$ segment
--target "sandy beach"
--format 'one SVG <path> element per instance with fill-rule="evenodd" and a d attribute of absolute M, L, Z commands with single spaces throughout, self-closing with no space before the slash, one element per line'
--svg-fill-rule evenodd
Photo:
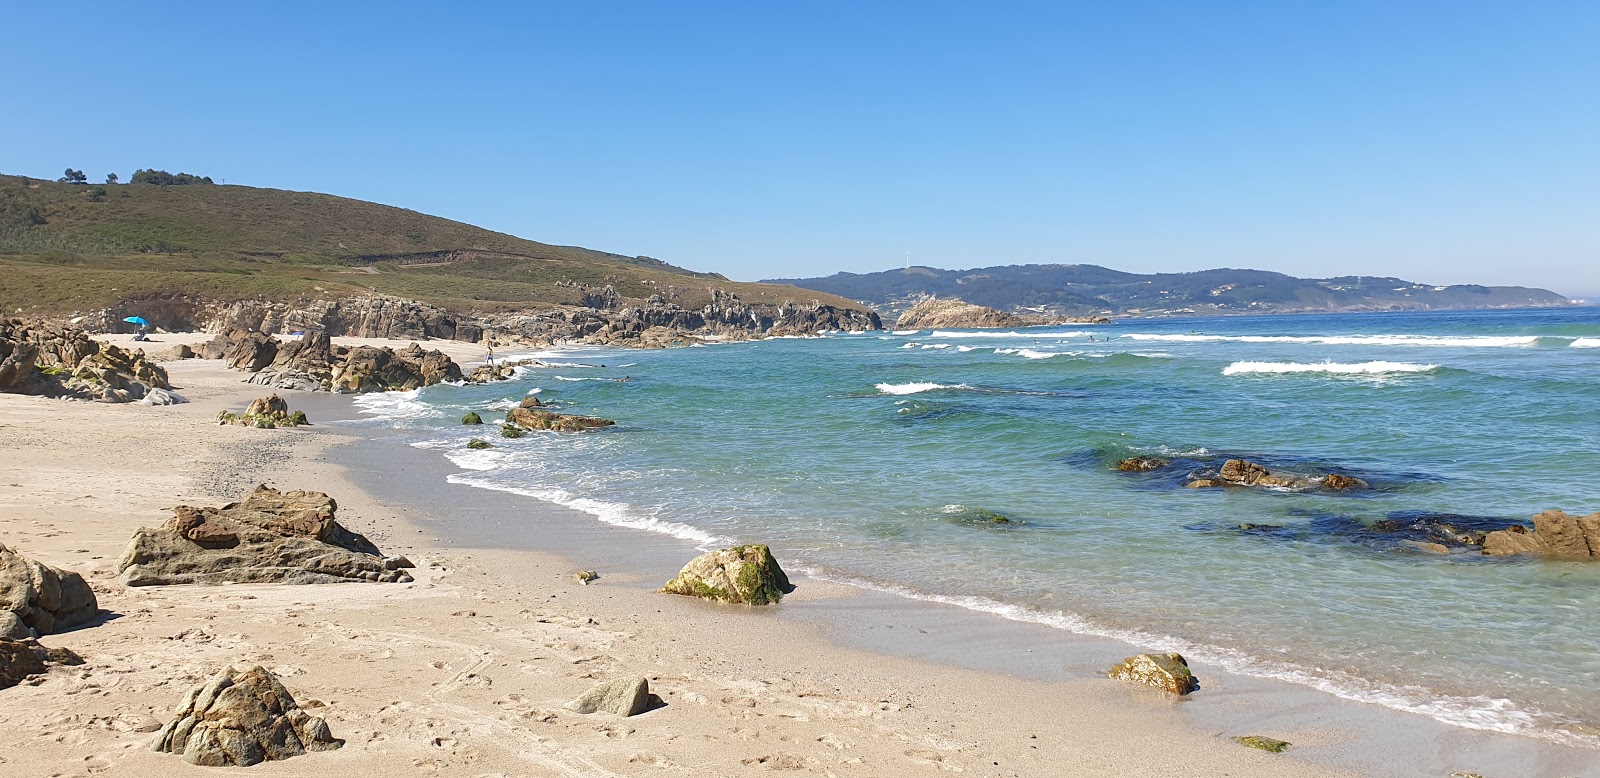
<path fill-rule="evenodd" d="M 1204 691 L 1182 702 L 1097 676 L 1087 659 L 1135 649 L 801 577 L 797 591 L 773 610 L 721 606 L 653 591 L 694 549 L 592 522 L 565 508 L 442 483 L 415 451 L 393 452 L 394 473 L 374 472 L 360 426 L 318 425 L 319 411 L 349 405 L 348 398 L 281 392 L 311 415 L 310 429 L 266 430 L 216 425 L 215 416 L 266 393 L 212 360 L 166 363 L 185 405 L 147 408 L 0 395 L 0 541 L 32 558 L 81 573 L 92 583 L 106 618 L 41 642 L 71 648 L 87 660 L 0 693 L 0 776 L 158 776 L 215 774 L 148 747 L 186 690 L 226 666 L 264 665 L 346 744 L 340 749 L 246 769 L 260 775 L 428 774 L 469 776 L 804 775 L 851 776 L 1176 776 L 1497 775 L 1593 775 L 1592 754 L 1522 737 L 1457 729 L 1417 716 L 1197 667 Z M 339 522 L 418 564 L 414 584 L 124 587 L 113 566 L 135 528 L 160 524 L 174 505 L 222 505 L 257 484 L 327 492 L 339 502 Z M 631 718 L 572 713 L 561 706 L 596 683 L 623 675 L 644 675 L 666 705 Z M 491 546 L 492 537 L 451 531 L 457 513 L 514 510 L 525 520 L 572 528 L 562 540 Z M 1268 754 L 1228 740 L 1253 733 L 1294 742 L 1287 754 Z M 482 358 L 475 344 L 429 342 L 463 363 Z M 601 580 L 584 587 L 570 577 L 579 568 L 599 569 Z M 150 351 L 207 337 L 160 335 Z"/>

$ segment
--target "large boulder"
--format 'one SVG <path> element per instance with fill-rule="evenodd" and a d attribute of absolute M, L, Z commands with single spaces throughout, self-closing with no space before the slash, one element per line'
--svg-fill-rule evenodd
<path fill-rule="evenodd" d="M 394 390 L 410 390 L 447 381 L 462 381 L 463 377 L 459 366 L 446 355 L 436 350 L 426 351 L 413 342 L 407 347 L 397 352 L 386 347 L 361 346 L 335 349 L 335 356 L 343 360 L 332 369 L 330 381 L 333 390 L 342 393 L 353 393 Z"/>
<path fill-rule="evenodd" d="M 507 422 L 524 429 L 535 430 L 549 430 L 563 432 L 577 432 L 615 425 L 614 421 L 596 417 L 590 417 L 555 413 L 538 407 L 519 406 L 510 410 L 507 415 Z M 537 403 L 537 398 L 531 398 Z"/>
<path fill-rule="evenodd" d="M 567 709 L 581 714 L 608 713 L 624 717 L 636 715 L 648 709 L 650 700 L 648 680 L 641 676 L 631 676 L 599 684 L 564 706 Z"/>
<path fill-rule="evenodd" d="M 794 588 L 766 545 L 745 545 L 706 553 L 690 561 L 661 591 L 665 593 L 693 596 L 716 601 L 740 604 L 760 605 L 777 603 Z"/>
<path fill-rule="evenodd" d="M 170 389 L 166 371 L 139 350 L 129 350 L 95 340 L 79 329 L 48 324 L 28 325 L 19 320 L 0 319 L 0 392 L 6 392 L 85 399 L 107 402 L 127 402 L 141 399 L 153 388 Z"/>
<path fill-rule="evenodd" d="M 338 749 L 344 742 L 333 738 L 324 720 L 304 713 L 288 690 L 268 671 L 257 665 L 244 671 L 228 668 L 187 693 L 151 747 L 154 751 L 180 754 L 188 763 L 204 766 L 248 766 L 267 761 L 285 759 L 311 752 Z"/>
<path fill-rule="evenodd" d="M 1199 684 L 1191 672 L 1184 657 L 1179 653 L 1141 654 L 1128 657 L 1108 670 L 1109 677 L 1154 687 L 1181 696 L 1192 692 L 1199 688 Z"/>
<path fill-rule="evenodd" d="M 1549 510 L 1533 517 L 1534 529 L 1518 525 L 1502 530 L 1487 533 L 1483 540 L 1483 554 L 1490 555 L 1539 554 L 1560 557 L 1586 559 L 1600 558 L 1600 512 L 1581 517 L 1569 515 L 1559 510 Z"/>
<path fill-rule="evenodd" d="M 99 612 L 96 596 L 80 574 L 47 566 L 0 545 L 0 632 L 14 636 L 19 634 L 15 624 L 19 622 L 40 635 L 67 630 L 92 621 Z"/>
<path fill-rule="evenodd" d="M 368 539 L 341 526 L 335 519 L 336 503 L 324 492 L 284 491 L 258 486 L 244 501 L 217 508 L 176 507 L 173 517 L 157 528 L 139 528 L 116 565 L 126 585 L 209 584 L 263 582 L 302 584 L 348 581 L 409 582 L 412 577 L 392 558 L 384 558 Z"/>

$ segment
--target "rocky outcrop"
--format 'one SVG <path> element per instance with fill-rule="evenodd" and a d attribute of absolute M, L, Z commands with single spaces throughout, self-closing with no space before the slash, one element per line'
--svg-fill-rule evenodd
<path fill-rule="evenodd" d="M 368 539 L 343 527 L 335 520 L 336 502 L 325 493 L 298 491 L 283 492 L 260 485 L 241 502 L 214 508 L 175 507 L 174 516 L 156 529 L 140 528 L 115 566 L 127 585 L 210 584 L 260 582 L 304 584 L 347 581 L 406 582 L 412 580 L 400 558 L 384 558 Z"/>
<path fill-rule="evenodd" d="M 900 329 L 952 328 L 997 328 L 1069 324 L 1109 324 L 1111 320 L 1105 317 L 1068 317 L 1031 314 L 1021 316 L 955 299 L 928 297 L 900 315 L 895 326 Z"/>
<path fill-rule="evenodd" d="M 446 381 L 460 381 L 463 377 L 459 366 L 440 350 L 423 350 L 416 342 L 398 351 L 387 347 L 355 346 L 334 346 L 326 333 L 308 333 L 298 340 L 282 344 L 262 333 L 237 330 L 217 337 L 202 346 L 201 355 L 208 358 L 223 358 L 234 368 L 256 373 L 249 382 L 277 388 L 358 393 L 393 390 L 409 390 Z"/>
<path fill-rule="evenodd" d="M 685 308 L 657 294 L 642 303 L 605 308 L 573 307 L 485 316 L 485 328 L 536 343 L 589 343 L 633 347 L 663 347 L 698 342 L 707 337 L 730 340 L 743 340 L 777 336 L 814 334 L 823 331 L 881 330 L 882 325 L 875 312 L 831 306 L 819 301 L 747 304 L 727 290 L 712 289 L 712 300 L 698 309 Z"/>
<path fill-rule="evenodd" d="M 237 414 L 227 411 L 220 412 L 218 417 L 219 423 L 268 429 L 287 428 L 309 425 L 309 421 L 303 411 L 290 411 L 286 402 L 276 394 L 266 397 L 258 398 L 252 401 L 243 414 Z"/>
<path fill-rule="evenodd" d="M 1110 678 L 1151 686 L 1181 696 L 1199 689 L 1199 684 L 1191 672 L 1184 657 L 1177 653 L 1141 654 L 1128 657 L 1107 671 Z"/>
<path fill-rule="evenodd" d="M 1121 472 L 1147 472 L 1157 470 L 1168 465 L 1168 460 L 1152 457 L 1132 457 L 1120 460 L 1115 464 L 1114 469 Z"/>
<path fill-rule="evenodd" d="M 897 320 L 895 326 L 900 329 L 947 328 L 995 328 L 1027 326 L 1022 318 L 991 308 L 972 304 L 956 299 L 928 298 L 905 312 Z"/>
<path fill-rule="evenodd" d="M 777 603 L 794 588 L 766 545 L 745 545 L 705 553 L 691 561 L 660 590 L 665 593 L 693 596 L 716 601 L 740 604 L 760 605 Z"/>
<path fill-rule="evenodd" d="M 633 716 L 646 711 L 650 703 L 648 680 L 641 676 L 630 676 L 599 684 L 564 706 L 568 710 L 581 714 L 608 713 L 623 717 Z"/>
<path fill-rule="evenodd" d="M 64 631 L 87 623 L 95 619 L 99 611 L 96 596 L 80 574 L 46 566 L 0 544 L 0 635 L 14 638 Z M 18 628 L 19 624 L 31 633 Z"/>
<path fill-rule="evenodd" d="M 154 751 L 179 754 L 189 763 L 202 766 L 250 766 L 264 761 L 281 760 L 311 752 L 338 749 L 344 742 L 333 738 L 324 720 L 304 713 L 288 690 L 271 673 L 258 665 L 243 671 L 228 668 L 186 694 L 152 746 Z"/>
<path fill-rule="evenodd" d="M 1569 515 L 1559 510 L 1550 510 L 1533 516 L 1533 529 L 1518 525 L 1484 535 L 1482 545 L 1484 554 L 1495 556 L 1526 554 L 1535 554 L 1577 559 L 1600 559 L 1600 512 L 1581 517 Z"/>
<path fill-rule="evenodd" d="M 30 325 L 18 320 L 0 319 L 0 392 L 4 392 L 95 400 L 103 402 L 128 402 L 142 399 L 152 388 L 170 389 L 165 369 L 146 359 L 141 350 L 132 351 L 94 340 L 80 329 L 49 324 Z"/>
<path fill-rule="evenodd" d="M 47 648 L 30 639 L 9 639 L 0 637 L 0 689 L 8 688 L 22 682 L 26 677 L 45 673 L 49 664 L 80 665 L 84 662 L 77 654 L 65 648 Z"/>
<path fill-rule="evenodd" d="M 561 432 L 578 432 L 605 427 L 612 426 L 616 423 L 608 419 L 555 413 L 535 406 L 524 405 L 510 410 L 507 415 L 506 422 L 520 428 L 530 430 L 547 430 Z M 536 404 L 537 398 L 532 398 Z"/>
<path fill-rule="evenodd" d="M 1320 487 L 1338 491 L 1368 487 L 1367 483 L 1361 479 L 1350 476 L 1336 474 L 1315 476 L 1273 472 L 1264 466 L 1244 459 L 1227 459 L 1216 472 L 1210 475 L 1200 474 L 1193 477 L 1184 485 L 1188 488 L 1247 487 L 1272 488 L 1290 490 L 1306 490 Z M 1117 469 L 1122 469 L 1120 462 Z"/>

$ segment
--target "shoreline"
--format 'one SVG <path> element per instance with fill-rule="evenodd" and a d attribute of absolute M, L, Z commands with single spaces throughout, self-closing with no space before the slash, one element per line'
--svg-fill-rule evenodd
<path fill-rule="evenodd" d="M 940 768 L 984 775 L 1299 775 L 1378 774 L 1595 775 L 1591 752 L 1519 736 L 1473 731 L 1307 689 L 1197 668 L 1203 691 L 1183 701 L 1103 679 L 1104 666 L 1135 650 L 1118 642 L 809 578 L 776 609 L 729 608 L 652 591 L 694 555 L 692 543 L 630 531 L 549 502 L 445 482 L 454 467 L 437 452 L 392 445 L 400 437 L 330 424 L 299 432 L 216 427 L 209 418 L 267 392 L 214 362 L 166 363 L 192 405 L 143 409 L 0 395 L 0 437 L 22 466 L 0 485 L 0 539 L 38 560 L 84 572 L 114 618 L 44 641 L 73 648 L 90 664 L 53 670 L 39 685 L 8 689 L 0 726 L 16 748 L 0 749 L 0 775 L 49 774 L 71 764 L 135 775 L 211 774 L 148 750 L 138 717 L 163 718 L 191 683 L 226 663 L 259 662 L 279 673 L 302 703 L 315 698 L 345 749 L 253 769 L 267 775 L 381 768 L 469 775 L 737 774 L 774 768 L 842 775 L 923 775 Z M 420 564 L 416 584 L 124 588 L 106 570 L 136 526 L 159 523 L 172 503 L 221 504 L 263 479 L 279 487 L 324 490 L 340 502 L 340 522 Z M 628 720 L 578 716 L 559 707 L 597 679 L 636 671 L 649 676 L 668 706 Z M 354 410 L 350 397 L 281 391 L 316 424 Z M 466 526 L 507 512 L 539 518 L 538 535 L 503 544 L 507 523 Z M 1281 756 L 1251 751 L 1226 736 L 1272 734 L 1296 744 Z M 566 577 L 578 567 L 600 569 L 602 580 L 585 588 Z M 142 460 L 106 474 L 98 464 L 141 454 Z"/>

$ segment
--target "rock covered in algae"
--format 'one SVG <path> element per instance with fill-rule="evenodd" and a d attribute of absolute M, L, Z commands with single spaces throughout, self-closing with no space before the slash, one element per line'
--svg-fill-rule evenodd
<path fill-rule="evenodd" d="M 661 591 L 667 593 L 694 596 L 710 600 L 740 604 L 760 605 L 778 603 L 793 587 L 766 545 L 744 545 L 706 553 L 690 561 Z"/>
<path fill-rule="evenodd" d="M 309 752 L 338 749 L 344 742 L 333 738 L 323 719 L 306 714 L 279 681 L 264 668 L 257 666 L 241 671 L 229 667 L 185 695 L 170 722 L 162 730 L 151 748 L 156 751 L 179 754 L 190 763 L 203 766 L 249 766 L 265 761 L 286 759 Z"/>
<path fill-rule="evenodd" d="M 1273 753 L 1280 753 L 1288 749 L 1291 744 L 1289 742 L 1269 737 L 1256 735 L 1249 735 L 1230 738 L 1235 742 L 1245 746 Z"/>
<path fill-rule="evenodd" d="M 1133 682 L 1158 688 L 1180 696 L 1195 691 L 1200 686 L 1191 672 L 1184 657 L 1177 653 L 1160 654 L 1141 654 L 1129 657 L 1111 668 L 1108 673 L 1111 678 Z"/>

